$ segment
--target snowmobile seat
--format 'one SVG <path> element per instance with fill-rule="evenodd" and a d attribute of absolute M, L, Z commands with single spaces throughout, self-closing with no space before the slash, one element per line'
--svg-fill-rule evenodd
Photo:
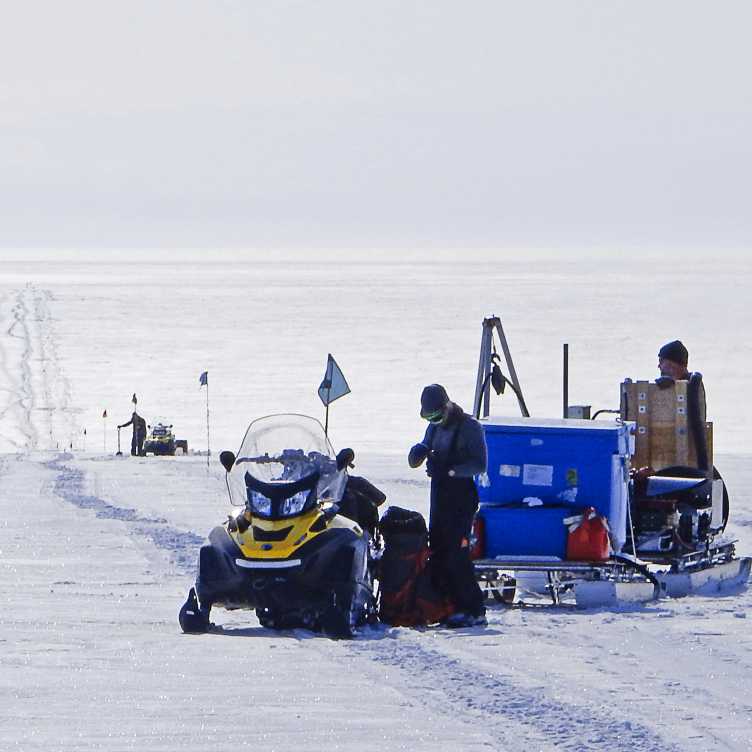
<path fill-rule="evenodd" d="M 343 496 L 339 503 L 339 513 L 352 520 L 374 537 L 379 521 L 378 507 L 386 501 L 386 495 L 364 478 L 355 476 L 348 476 L 347 483 Z"/>
<path fill-rule="evenodd" d="M 663 469 L 648 477 L 645 492 L 645 496 L 656 499 L 663 498 L 670 498 L 698 509 L 704 509 L 712 506 L 712 480 L 708 478 L 705 471 L 693 467 L 677 466 L 670 466 Z"/>

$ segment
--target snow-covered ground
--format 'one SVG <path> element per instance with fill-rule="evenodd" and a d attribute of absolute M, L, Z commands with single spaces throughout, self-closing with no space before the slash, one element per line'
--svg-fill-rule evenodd
<path fill-rule="evenodd" d="M 423 384 L 438 380 L 466 407 L 472 399 L 482 317 L 501 314 L 528 403 L 535 416 L 560 415 L 561 343 L 571 343 L 570 402 L 613 408 L 623 376 L 651 378 L 659 345 L 678 336 L 689 346 L 692 367 L 705 373 L 719 467 L 732 493 L 731 531 L 743 553 L 752 552 L 752 464 L 746 436 L 752 416 L 745 383 L 750 361 L 744 338 L 752 323 L 746 294 L 752 267 L 742 256 L 651 256 L 472 253 L 345 254 L 341 253 L 0 253 L 0 737 L 2 750 L 194 750 L 262 747 L 266 749 L 741 750 L 752 748 L 750 592 L 659 602 L 624 610 L 490 609 L 488 630 L 369 629 L 349 643 L 325 640 L 300 631 L 278 634 L 261 629 L 252 613 L 216 611 L 222 632 L 199 637 L 181 635 L 175 617 L 193 577 L 196 552 L 204 536 L 230 510 L 215 449 L 236 448 L 250 419 L 272 412 L 293 411 L 323 416 L 316 392 L 329 351 L 338 359 L 354 393 L 333 404 L 330 418 L 335 446 L 355 446 L 357 470 L 385 490 L 391 503 L 426 510 L 426 476 L 406 468 L 405 450 L 423 431 L 416 404 Z M 129 419 L 133 391 L 146 418 L 164 414 L 194 450 L 206 451 L 205 397 L 197 376 L 209 370 L 212 457 L 138 458 L 116 456 L 116 423 Z M 498 412 L 515 413 L 509 397 L 496 403 Z"/>

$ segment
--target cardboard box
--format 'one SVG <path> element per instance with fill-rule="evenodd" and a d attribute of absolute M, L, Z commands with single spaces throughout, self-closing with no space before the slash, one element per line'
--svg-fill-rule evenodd
<path fill-rule="evenodd" d="M 687 395 L 688 381 L 677 381 L 667 387 L 660 388 L 655 382 L 627 380 L 621 384 L 620 410 L 624 420 L 634 421 L 637 426 L 635 438 L 635 452 L 631 462 L 634 468 L 650 466 L 657 470 L 675 465 L 698 467 L 696 443 L 690 429 Z M 712 424 L 707 422 L 704 388 L 700 388 L 700 418 L 705 427 L 709 468 L 713 467 Z"/>

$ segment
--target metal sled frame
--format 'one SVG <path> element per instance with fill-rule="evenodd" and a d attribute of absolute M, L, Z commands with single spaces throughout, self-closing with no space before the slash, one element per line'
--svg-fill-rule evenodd
<path fill-rule="evenodd" d="M 562 597 L 569 592 L 573 592 L 577 606 L 591 606 L 601 602 L 605 603 L 653 600 L 660 596 L 661 585 L 657 578 L 644 563 L 627 556 L 619 555 L 605 561 L 569 561 L 553 557 L 534 557 L 512 556 L 478 560 L 474 562 L 476 577 L 481 587 L 497 600 L 511 605 L 508 582 L 519 572 L 545 574 L 546 582 L 545 589 L 553 606 L 566 605 Z"/>
<path fill-rule="evenodd" d="M 545 575 L 546 581 L 545 589 L 553 606 L 568 605 L 562 600 L 565 593 L 573 593 L 577 607 L 596 607 L 649 601 L 664 597 L 682 597 L 692 594 L 716 594 L 746 585 L 752 569 L 752 557 L 737 558 L 735 554 L 735 540 L 724 538 L 708 544 L 706 548 L 675 557 L 658 556 L 642 559 L 624 554 L 613 555 L 609 560 L 595 562 L 563 560 L 555 557 L 535 557 L 511 556 L 477 560 L 474 563 L 476 578 L 483 589 L 498 601 L 511 606 L 513 599 L 512 583 L 516 573 L 525 572 Z M 523 599 L 516 602 L 529 606 Z"/>

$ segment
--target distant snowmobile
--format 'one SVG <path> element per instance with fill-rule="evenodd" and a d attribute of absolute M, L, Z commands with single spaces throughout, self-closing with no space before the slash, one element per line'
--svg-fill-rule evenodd
<path fill-rule="evenodd" d="M 212 529 L 208 542 L 200 550 L 196 582 L 178 616 L 183 632 L 201 633 L 211 629 L 210 611 L 213 606 L 255 609 L 261 625 L 273 629 L 306 628 L 335 637 L 350 637 L 375 611 L 368 533 L 356 522 L 338 513 L 347 482 L 345 468 L 353 458 L 352 449 L 336 455 L 319 421 L 303 415 L 275 415 L 255 420 L 248 428 L 237 456 L 230 452 L 221 452 L 231 502 L 238 508 L 225 524 Z"/>
<path fill-rule="evenodd" d="M 165 455 L 175 455 L 178 449 L 187 454 L 187 440 L 176 439 L 172 429 L 174 426 L 163 419 L 156 419 L 153 423 L 148 426 L 149 432 L 145 441 L 143 449 L 144 454 Z"/>

